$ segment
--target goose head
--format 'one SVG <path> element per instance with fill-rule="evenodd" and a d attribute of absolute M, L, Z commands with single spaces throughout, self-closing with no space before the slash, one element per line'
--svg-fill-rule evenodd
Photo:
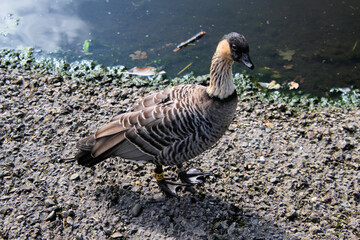
<path fill-rule="evenodd" d="M 249 54 L 249 46 L 247 41 L 245 37 L 241 34 L 235 32 L 231 32 L 231 33 L 225 35 L 219 43 L 217 48 L 217 52 L 225 59 L 234 61 L 239 62 L 243 64 L 247 67 L 251 69 L 254 69 L 254 65 L 251 60 Z"/>
<path fill-rule="evenodd" d="M 225 99 L 230 96 L 235 92 L 235 86 L 233 82 L 232 73 L 232 66 L 234 62 L 239 62 L 243 64 L 248 68 L 253 69 L 254 65 L 251 60 L 249 56 L 249 46 L 245 37 L 241 34 L 235 32 L 231 32 L 233 33 L 226 34 L 220 41 L 213 56 L 211 65 L 210 70 L 210 83 L 206 91 L 210 97 L 216 97 L 220 99 Z"/>

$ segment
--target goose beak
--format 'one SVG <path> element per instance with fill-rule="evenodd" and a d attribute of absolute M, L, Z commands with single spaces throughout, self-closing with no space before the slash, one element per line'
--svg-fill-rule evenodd
<path fill-rule="evenodd" d="M 240 63 L 241 62 L 247 67 L 251 69 L 254 69 L 254 65 L 251 60 L 248 54 L 247 53 L 243 53 L 240 59 Z"/>

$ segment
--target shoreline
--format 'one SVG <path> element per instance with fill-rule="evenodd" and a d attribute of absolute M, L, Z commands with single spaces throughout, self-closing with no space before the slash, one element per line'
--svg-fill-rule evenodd
<path fill-rule="evenodd" d="M 156 75 L 152 78 L 148 78 L 130 75 L 125 73 L 127 69 L 126 66 L 120 65 L 109 67 L 104 66 L 91 60 L 84 60 L 70 63 L 65 60 L 52 58 L 40 57 L 35 56 L 32 48 L 20 51 L 5 49 L 0 50 L 0 68 L 27 70 L 59 76 L 66 80 L 71 79 L 77 81 L 88 81 L 94 84 L 102 84 L 105 82 L 110 82 L 115 86 L 124 86 L 149 87 L 152 89 L 157 89 L 180 84 L 200 84 L 207 85 L 209 75 L 196 76 L 192 74 L 188 74 L 181 77 L 177 77 L 169 79 L 164 75 Z M 262 86 L 263 83 L 258 82 L 258 80 L 250 75 L 234 73 L 234 81 L 239 95 L 248 94 L 256 95 L 263 99 L 289 105 L 293 107 L 305 110 L 308 109 L 312 110 L 321 108 L 338 107 L 351 109 L 360 107 L 360 90 L 348 86 L 345 92 L 340 88 L 332 88 L 327 94 L 330 96 L 317 96 L 301 91 L 270 90 Z"/>

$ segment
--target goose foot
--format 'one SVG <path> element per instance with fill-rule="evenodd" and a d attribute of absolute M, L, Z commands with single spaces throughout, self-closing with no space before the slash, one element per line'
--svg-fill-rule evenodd
<path fill-rule="evenodd" d="M 202 184 L 203 182 L 203 180 L 199 179 L 199 178 L 212 175 L 212 173 L 210 172 L 202 172 L 201 169 L 193 168 L 190 169 L 185 171 L 182 171 L 178 173 L 179 177 L 183 183 L 192 184 Z"/>
<path fill-rule="evenodd" d="M 157 181 L 157 183 L 160 188 L 167 196 L 172 197 L 178 197 L 178 195 L 176 192 L 177 188 L 183 186 L 189 186 L 189 184 L 180 183 L 169 181 L 168 180 L 164 178 L 163 173 L 164 173 L 161 165 L 158 165 L 154 172 L 155 178 Z"/>
<path fill-rule="evenodd" d="M 177 193 L 176 194 L 176 189 L 179 187 L 184 186 L 188 186 L 188 184 L 179 183 L 170 181 L 164 179 L 159 181 L 157 181 L 157 183 L 160 188 L 167 196 L 172 197 L 179 197 Z"/>

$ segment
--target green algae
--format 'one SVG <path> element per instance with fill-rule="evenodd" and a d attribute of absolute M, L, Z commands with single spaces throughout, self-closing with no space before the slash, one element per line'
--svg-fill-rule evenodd
<path fill-rule="evenodd" d="M 89 51 L 90 44 L 89 40 L 85 40 L 83 46 L 83 51 L 86 53 L 90 52 Z"/>
<path fill-rule="evenodd" d="M 133 76 L 126 73 L 126 67 L 121 65 L 109 67 L 102 66 L 93 61 L 86 60 L 69 63 L 65 60 L 53 58 L 40 57 L 36 57 L 31 47 L 21 51 L 9 50 L 4 49 L 0 51 L 0 67 L 2 68 L 38 71 L 44 74 L 52 74 L 60 76 L 66 79 L 77 81 L 88 81 L 90 84 L 101 85 L 105 82 L 110 82 L 116 86 L 122 86 L 147 87 L 151 89 L 160 89 L 181 84 L 194 84 L 207 85 L 209 80 L 209 74 L 200 76 L 196 76 L 192 73 L 179 77 L 167 79 L 165 75 L 156 75 L 152 78 L 146 78 L 137 76 Z M 323 108 L 335 107 L 344 108 L 360 108 L 360 91 L 357 89 L 349 88 L 345 91 L 339 88 L 334 88 L 330 90 L 328 97 L 322 97 L 316 96 L 300 91 L 290 91 L 277 90 L 275 91 L 264 88 L 258 83 L 258 79 L 253 76 L 243 73 L 236 73 L 234 76 L 234 84 L 236 85 L 237 91 L 240 97 L 251 97 L 255 96 L 265 101 L 276 102 L 280 104 L 285 104 L 291 107 L 295 110 L 313 110 Z"/>

